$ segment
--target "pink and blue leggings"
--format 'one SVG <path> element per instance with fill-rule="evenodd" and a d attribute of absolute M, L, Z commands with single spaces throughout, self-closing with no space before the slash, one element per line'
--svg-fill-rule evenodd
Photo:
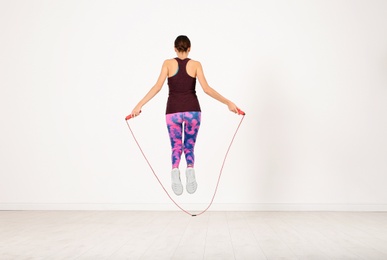
<path fill-rule="evenodd" d="M 187 167 L 194 167 L 194 162 L 195 158 L 194 153 L 194 148 L 201 120 L 201 112 L 177 112 L 179 113 L 166 114 L 166 121 L 171 143 L 172 149 L 172 168 L 178 168 L 180 163 L 181 154 L 184 151 L 185 156 L 187 164 Z M 184 145 L 182 140 L 183 138 L 183 127 L 184 129 Z"/>

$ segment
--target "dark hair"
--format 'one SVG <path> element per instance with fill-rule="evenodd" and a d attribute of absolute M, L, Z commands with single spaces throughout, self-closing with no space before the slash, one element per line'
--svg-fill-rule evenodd
<path fill-rule="evenodd" d="M 192 47 L 190 41 L 188 37 L 184 35 L 181 35 L 177 37 L 174 43 L 175 47 L 178 51 L 179 52 L 187 52 L 188 48 Z"/>

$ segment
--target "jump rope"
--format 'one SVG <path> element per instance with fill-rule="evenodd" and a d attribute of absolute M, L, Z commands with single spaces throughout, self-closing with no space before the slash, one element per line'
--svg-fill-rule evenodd
<path fill-rule="evenodd" d="M 238 109 L 238 115 L 242 115 L 242 117 L 237 127 L 229 145 L 226 153 L 224 157 L 216 185 L 216 187 L 211 200 L 209 204 L 204 210 L 199 213 L 195 214 L 193 214 L 186 210 L 181 207 L 170 195 L 158 177 L 146 156 L 142 149 L 133 132 L 130 126 L 128 121 L 132 118 L 132 115 L 128 115 L 125 119 L 127 125 L 133 138 L 137 145 L 144 158 L 149 166 L 153 174 L 167 195 L 172 202 L 183 212 L 193 217 L 198 216 L 206 212 L 211 206 L 213 202 L 217 192 L 218 187 L 221 177 L 225 162 L 228 155 L 230 149 L 237 133 L 242 123 L 245 116 L 245 112 L 241 111 L 243 110 Z"/>

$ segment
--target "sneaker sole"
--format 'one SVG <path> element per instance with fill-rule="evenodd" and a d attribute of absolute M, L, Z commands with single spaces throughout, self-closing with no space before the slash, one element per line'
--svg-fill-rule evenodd
<path fill-rule="evenodd" d="M 180 184 L 178 183 L 172 183 L 172 189 L 175 194 L 179 196 L 180 195 L 183 193 L 183 187 L 181 183 Z"/>
<path fill-rule="evenodd" d="M 197 189 L 197 182 L 195 181 L 193 182 L 187 183 L 186 188 L 188 193 L 191 194 L 195 193 Z"/>

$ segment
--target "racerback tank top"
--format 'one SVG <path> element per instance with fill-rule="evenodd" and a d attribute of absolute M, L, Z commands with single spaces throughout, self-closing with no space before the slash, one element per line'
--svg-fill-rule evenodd
<path fill-rule="evenodd" d="M 166 114 L 170 114 L 180 112 L 197 111 L 201 111 L 195 88 L 196 84 L 196 78 L 191 77 L 186 71 L 186 65 L 190 59 L 188 58 L 182 60 L 178 58 L 174 58 L 178 63 L 178 70 L 176 74 L 168 78 L 169 93 L 166 110 Z"/>

